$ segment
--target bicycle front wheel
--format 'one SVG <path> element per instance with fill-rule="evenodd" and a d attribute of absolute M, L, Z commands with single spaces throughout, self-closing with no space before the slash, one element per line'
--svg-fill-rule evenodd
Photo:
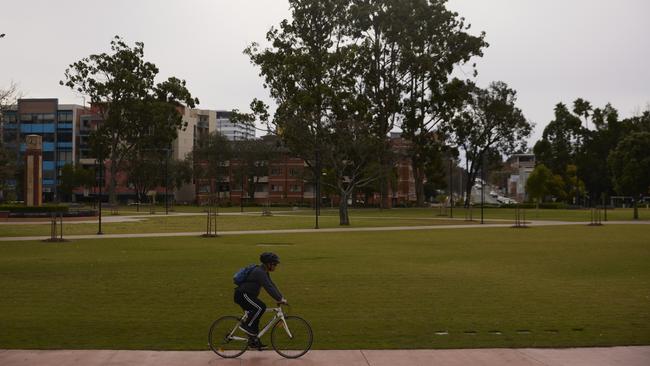
<path fill-rule="evenodd" d="M 271 332 L 271 342 L 273 347 L 277 353 L 286 358 L 298 358 L 308 352 L 312 345 L 313 339 L 313 333 L 309 324 L 302 318 L 295 316 L 287 316 L 282 320 L 278 321 L 273 328 Z"/>
<path fill-rule="evenodd" d="M 218 355 L 224 358 L 234 358 L 239 356 L 247 350 L 248 344 L 248 337 L 243 331 L 239 329 L 239 318 L 232 316 L 225 316 L 214 321 L 210 328 L 208 338 L 210 348 Z"/>

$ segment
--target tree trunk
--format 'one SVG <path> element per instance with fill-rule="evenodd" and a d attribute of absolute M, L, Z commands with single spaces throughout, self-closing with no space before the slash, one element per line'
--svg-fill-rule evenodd
<path fill-rule="evenodd" d="M 424 207 L 424 203 L 425 199 L 424 194 L 424 173 L 422 167 L 417 167 L 413 163 L 413 172 L 415 183 L 415 190 L 417 202 L 417 207 Z"/>
<path fill-rule="evenodd" d="M 348 204 L 347 202 L 348 198 L 348 194 L 345 192 L 341 191 L 341 195 L 339 205 L 339 209 L 340 225 L 343 226 L 349 226 L 350 224 L 348 209 Z"/>
<path fill-rule="evenodd" d="M 114 156 L 112 156 L 111 159 L 111 167 L 110 169 L 111 173 L 111 177 L 109 187 L 109 202 L 114 205 L 117 201 L 116 189 L 117 185 L 117 167 L 116 160 Z"/>
<path fill-rule="evenodd" d="M 465 191 L 466 189 L 465 196 L 465 201 L 464 206 L 465 208 L 469 208 L 471 200 L 471 195 L 473 184 L 474 179 L 468 179 L 466 183 Z"/>

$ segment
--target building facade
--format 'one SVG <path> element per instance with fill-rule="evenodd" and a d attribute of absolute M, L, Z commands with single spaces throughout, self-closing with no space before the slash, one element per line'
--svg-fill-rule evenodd
<path fill-rule="evenodd" d="M 22 166 L 26 150 L 26 135 L 39 135 L 42 139 L 42 177 L 43 197 L 44 201 L 55 201 L 59 198 L 57 190 L 62 167 L 66 164 L 74 164 L 77 158 L 77 137 L 80 118 L 84 108 L 78 105 L 59 104 L 57 99 L 19 99 L 18 104 L 3 113 L 2 139 L 7 149 L 13 150 L 16 154 L 19 166 Z M 23 200 L 23 192 L 17 190 L 18 199 Z M 7 183 L 15 187 L 18 183 L 15 179 Z"/>
<path fill-rule="evenodd" d="M 526 186 L 528 178 L 534 169 L 535 167 L 535 154 L 514 154 L 506 162 L 509 166 L 510 170 L 513 171 L 508 180 L 508 195 L 515 198 L 516 201 L 523 202 L 527 199 Z"/>
<path fill-rule="evenodd" d="M 236 124 L 231 122 L 231 118 L 232 112 L 228 111 L 216 111 L 216 130 L 227 138 L 232 141 L 241 140 L 251 139 L 255 138 L 255 129 L 251 126 L 240 124 Z"/>

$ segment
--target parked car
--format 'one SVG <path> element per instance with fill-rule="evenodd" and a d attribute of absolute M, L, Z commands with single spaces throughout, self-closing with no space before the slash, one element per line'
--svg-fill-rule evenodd
<path fill-rule="evenodd" d="M 502 204 L 515 204 L 518 202 L 510 198 L 502 196 L 497 196 L 496 201 Z"/>

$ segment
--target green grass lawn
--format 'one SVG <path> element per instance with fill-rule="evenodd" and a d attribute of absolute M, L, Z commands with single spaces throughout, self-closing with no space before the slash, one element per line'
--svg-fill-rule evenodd
<path fill-rule="evenodd" d="M 106 234 L 141 233 L 176 232 L 206 232 L 207 216 L 172 216 L 156 215 L 154 216 L 143 216 L 142 221 L 136 222 L 108 223 L 102 223 L 102 231 Z M 306 211 L 301 214 L 265 216 L 257 213 L 243 216 L 221 215 L 217 217 L 217 230 L 222 231 L 288 229 L 307 229 L 314 228 L 315 222 L 314 216 Z M 408 216 L 403 218 L 385 216 L 387 217 L 352 217 L 352 227 L 420 226 L 427 225 L 443 225 L 478 224 L 478 221 L 470 222 L 441 218 Z M 50 235 L 50 227 L 49 223 L 33 225 L 0 225 L 0 237 L 25 236 Z M 98 224 L 64 223 L 64 235 L 95 234 L 98 229 Z M 340 228 L 338 216 L 326 214 L 319 219 L 319 228 Z"/>
<path fill-rule="evenodd" d="M 439 216 L 440 209 L 402 208 L 388 210 L 370 209 L 350 209 L 351 227 L 423 226 L 429 225 L 476 224 L 480 221 L 480 209 L 472 209 L 472 221 L 464 221 L 470 215 L 465 209 L 455 208 L 452 221 L 448 216 Z M 294 211 L 289 208 L 276 208 L 275 216 L 262 216 L 257 208 L 246 208 L 246 215 L 242 216 L 220 215 L 217 223 L 219 231 L 285 229 L 305 229 L 314 227 L 314 215 L 311 209 L 302 209 Z M 144 212 L 140 213 L 142 220 L 138 222 L 114 223 L 103 222 L 102 231 L 107 234 L 175 232 L 197 232 L 206 230 L 206 216 L 167 216 L 156 210 L 156 215 L 149 215 Z M 557 220 L 579 222 L 590 222 L 590 210 L 533 210 L 526 210 L 526 220 Z M 46 225 L 0 225 L 0 237 L 50 235 L 50 226 Z M 489 223 L 514 222 L 514 209 L 484 209 L 484 219 Z M 91 224 L 64 224 L 64 235 L 95 234 L 98 228 L 97 223 Z M 324 209 L 319 222 L 321 228 L 340 228 L 337 209 Z M 621 220 L 630 221 L 632 217 L 632 209 L 608 210 L 608 220 L 613 221 Z M 650 210 L 643 208 L 639 210 L 640 220 L 650 220 Z M 220 209 L 221 213 L 239 213 L 239 208 Z M 121 211 L 119 215 L 123 216 L 137 213 Z M 187 210 L 196 209 L 198 214 L 198 207 L 184 206 Z M 287 219 L 288 214 L 291 218 Z"/>
<path fill-rule="evenodd" d="M 241 313 L 232 302 L 232 274 L 240 267 L 255 261 L 261 251 L 274 250 L 283 260 L 273 278 L 292 305 L 290 312 L 308 318 L 315 332 L 315 349 L 451 348 L 466 347 L 542 347 L 650 345 L 650 225 L 609 225 L 601 227 L 574 226 L 521 229 L 499 228 L 405 232 L 375 232 L 232 236 L 209 239 L 193 238 L 169 238 L 82 240 L 59 244 L 36 242 L 0 243 L 0 348 L 83 349 L 207 349 L 207 330 L 212 320 L 221 315 Z M 435 331 L 446 331 L 449 335 L 436 335 Z"/>
<path fill-rule="evenodd" d="M 350 209 L 351 217 L 382 217 L 387 218 L 396 217 L 406 218 L 447 217 L 449 216 L 440 216 L 440 208 L 395 208 L 390 210 L 368 209 Z M 581 222 L 579 221 L 589 222 L 591 219 L 591 209 L 527 209 L 524 211 L 526 220 L 553 220 Z M 484 219 L 488 219 L 509 220 L 514 221 L 515 217 L 515 209 L 505 208 L 484 208 Z M 607 219 L 610 221 L 629 221 L 633 219 L 633 209 L 620 209 L 607 210 Z M 460 207 L 453 208 L 453 217 L 457 219 L 464 219 L 470 216 L 470 211 Z M 650 210 L 644 207 L 638 209 L 640 220 L 650 220 Z M 471 215 L 474 220 L 480 220 L 481 211 L 479 206 L 471 209 Z M 324 210 L 323 215 L 338 215 L 337 210 Z M 601 210 L 601 218 L 604 222 L 604 210 Z M 446 210 L 446 215 L 450 214 L 450 210 Z M 296 214 L 302 214 L 299 210 Z"/>

